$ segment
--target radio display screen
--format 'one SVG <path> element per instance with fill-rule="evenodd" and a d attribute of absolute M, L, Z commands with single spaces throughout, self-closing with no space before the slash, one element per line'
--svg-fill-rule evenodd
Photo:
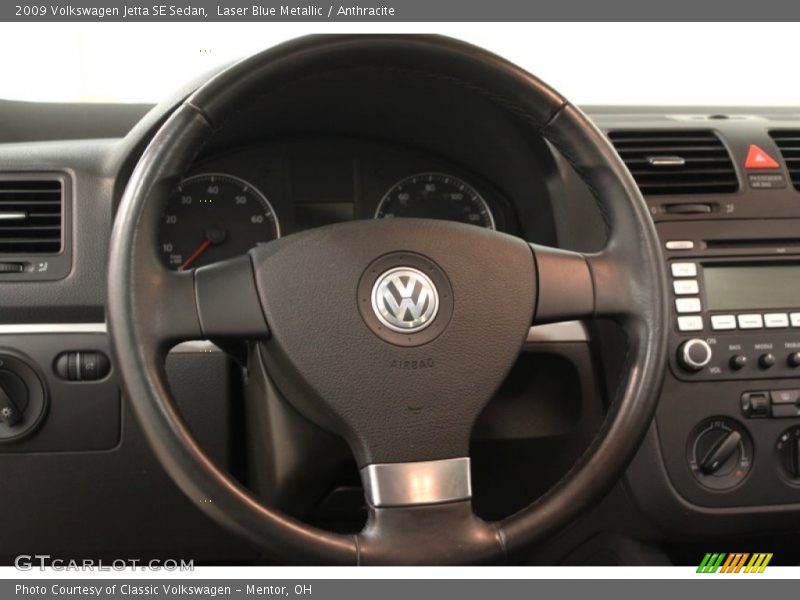
<path fill-rule="evenodd" d="M 707 305 L 710 311 L 733 310 L 759 310 L 800 308 L 800 265 L 762 265 L 760 266 L 705 266 L 703 270 Z"/>

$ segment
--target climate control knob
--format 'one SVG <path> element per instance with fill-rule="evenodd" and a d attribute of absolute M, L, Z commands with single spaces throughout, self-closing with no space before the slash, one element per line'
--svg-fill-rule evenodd
<path fill-rule="evenodd" d="M 800 426 L 795 426 L 784 431 L 778 439 L 776 447 L 780 464 L 785 475 L 795 484 L 800 482 Z"/>
<path fill-rule="evenodd" d="M 694 338 L 685 342 L 678 347 L 677 359 L 681 367 L 688 371 L 695 372 L 699 371 L 709 364 L 713 356 L 711 348 L 707 342 L 701 339 Z"/>
<path fill-rule="evenodd" d="M 690 436 L 687 446 L 687 457 L 690 469 L 701 485 L 714 490 L 725 490 L 735 487 L 746 477 L 752 467 L 753 445 L 751 437 L 743 426 L 733 419 L 726 416 L 719 416 L 705 420 L 696 427 Z"/>

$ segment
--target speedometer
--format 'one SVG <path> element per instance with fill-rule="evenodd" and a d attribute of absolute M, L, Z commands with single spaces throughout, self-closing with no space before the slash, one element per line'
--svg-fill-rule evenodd
<path fill-rule="evenodd" d="M 184 180 L 170 197 L 162 217 L 159 235 L 159 250 L 165 264 L 170 268 L 181 271 L 244 254 L 252 247 L 278 238 L 280 234 L 279 223 L 272 207 L 265 195 L 248 182 L 233 176 L 224 174 L 201 174 Z"/>
<path fill-rule="evenodd" d="M 421 173 L 403 179 L 390 188 L 383 197 L 376 211 L 375 218 L 406 218 L 410 217 L 448 220 L 471 224 L 495 230 L 495 221 L 488 204 L 476 189 L 462 180 L 451 175 L 439 173 Z"/>

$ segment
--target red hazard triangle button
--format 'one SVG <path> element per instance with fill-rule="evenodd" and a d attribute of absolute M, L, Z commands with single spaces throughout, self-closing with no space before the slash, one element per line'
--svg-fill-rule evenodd
<path fill-rule="evenodd" d="M 751 144 L 749 147 L 745 162 L 745 169 L 776 169 L 780 168 L 779 163 L 761 148 L 755 144 Z"/>

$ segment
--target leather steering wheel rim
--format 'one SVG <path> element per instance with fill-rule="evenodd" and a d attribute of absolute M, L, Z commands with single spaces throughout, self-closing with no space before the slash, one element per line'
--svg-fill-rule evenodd
<path fill-rule="evenodd" d="M 596 502 L 619 479 L 646 432 L 655 409 L 666 362 L 667 321 L 666 276 L 656 233 L 638 188 L 608 141 L 578 109 L 536 78 L 500 58 L 476 47 L 438 36 L 314 36 L 283 44 L 239 62 L 217 75 L 186 99 L 157 131 L 130 178 L 115 220 L 109 264 L 108 319 L 114 355 L 128 398 L 154 452 L 176 484 L 217 522 L 253 543 L 292 562 L 337 564 L 464 563 L 498 561 L 557 531 Z M 238 106 L 253 95 L 312 75 L 355 67 L 405 69 L 452 82 L 494 101 L 521 125 L 546 138 L 569 162 L 592 191 L 602 215 L 609 242 L 599 254 L 580 254 L 533 246 L 536 285 L 535 322 L 601 317 L 617 320 L 629 338 L 624 374 L 604 425 L 575 467 L 541 499 L 499 523 L 485 523 L 473 515 L 467 503 L 373 511 L 367 529 L 359 535 L 339 535 L 316 529 L 262 505 L 255 496 L 209 460 L 182 421 L 169 392 L 164 371 L 165 354 L 176 341 L 215 336 L 253 338 L 269 337 L 269 327 L 257 302 L 244 303 L 235 322 L 217 316 L 213 292 L 218 289 L 213 269 L 202 276 L 168 271 L 156 255 L 156 229 L 163 203 L 203 144 Z M 222 285 L 256 286 L 248 265 L 231 278 L 219 278 Z"/>

